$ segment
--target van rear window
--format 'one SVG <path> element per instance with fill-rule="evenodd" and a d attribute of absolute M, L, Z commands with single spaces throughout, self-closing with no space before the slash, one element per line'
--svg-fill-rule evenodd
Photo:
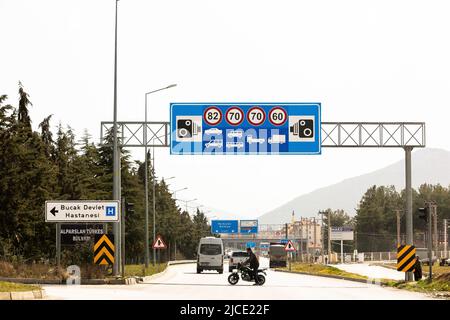
<path fill-rule="evenodd" d="M 222 254 L 221 245 L 217 244 L 201 244 L 200 249 L 200 254 L 207 255 L 218 255 Z"/>

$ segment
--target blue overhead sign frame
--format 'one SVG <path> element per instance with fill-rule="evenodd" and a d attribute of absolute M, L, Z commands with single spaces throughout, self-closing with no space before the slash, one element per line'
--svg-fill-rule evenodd
<path fill-rule="evenodd" d="M 287 154 L 321 154 L 321 103 L 171 103 L 170 112 L 170 125 L 171 129 L 170 144 L 171 154 L 183 155 L 204 154 L 249 154 L 253 155 L 260 154 L 270 155 Z"/>
<path fill-rule="evenodd" d="M 258 220 L 240 220 L 240 233 L 247 234 L 254 234 L 258 233 Z"/>
<path fill-rule="evenodd" d="M 211 231 L 213 234 L 224 233 L 238 233 L 238 220 L 212 220 L 211 223 Z"/>
<path fill-rule="evenodd" d="M 246 248 L 255 248 L 256 247 L 256 243 L 254 242 L 247 242 L 246 244 Z"/>

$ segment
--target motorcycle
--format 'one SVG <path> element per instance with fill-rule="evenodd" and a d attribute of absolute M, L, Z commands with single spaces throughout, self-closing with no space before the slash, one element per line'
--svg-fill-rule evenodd
<path fill-rule="evenodd" d="M 239 272 L 241 275 L 241 277 L 243 281 L 247 281 L 251 282 L 255 281 L 253 273 L 253 270 L 248 267 L 243 265 L 240 263 L 238 263 L 237 266 L 229 276 L 228 278 L 228 282 L 232 285 L 234 285 L 238 283 L 239 279 Z M 262 285 L 264 284 L 266 279 L 264 275 L 267 275 L 265 271 L 268 268 L 263 268 L 265 269 L 258 269 L 257 279 L 257 283 L 258 285 Z"/>

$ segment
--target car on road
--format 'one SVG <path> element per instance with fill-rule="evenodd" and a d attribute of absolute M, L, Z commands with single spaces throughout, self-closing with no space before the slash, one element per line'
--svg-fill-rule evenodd
<path fill-rule="evenodd" d="M 220 274 L 223 273 L 224 255 L 224 249 L 222 239 L 213 237 L 204 237 L 200 239 L 197 252 L 197 273 L 200 273 L 205 270 L 217 270 Z"/>
<path fill-rule="evenodd" d="M 217 128 L 211 128 L 206 130 L 205 129 L 205 134 L 210 135 L 220 135 L 222 134 L 222 130 L 221 130 Z"/>
<path fill-rule="evenodd" d="M 231 130 L 227 132 L 227 136 L 230 138 L 235 138 L 233 137 L 242 138 L 243 134 L 243 131 L 241 130 Z"/>
<path fill-rule="evenodd" d="M 206 148 L 210 147 L 214 147 L 221 148 L 223 147 L 223 140 L 221 139 L 212 139 L 204 144 Z"/>
<path fill-rule="evenodd" d="M 249 258 L 249 254 L 245 251 L 233 251 L 230 256 L 229 265 L 229 272 L 233 272 L 233 269 L 236 269 L 238 264 L 238 263 L 242 263 L 248 259 Z"/>
<path fill-rule="evenodd" d="M 269 249 L 268 256 L 269 254 L 269 266 L 270 268 L 275 267 L 286 267 L 287 265 L 287 253 L 284 248 L 285 248 L 285 245 L 280 243 L 271 243 Z"/>

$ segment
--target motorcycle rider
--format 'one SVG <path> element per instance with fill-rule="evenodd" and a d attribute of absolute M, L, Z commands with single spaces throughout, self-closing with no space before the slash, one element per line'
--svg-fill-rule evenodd
<path fill-rule="evenodd" d="M 259 262 L 255 254 L 253 253 L 251 248 L 249 246 L 246 250 L 249 255 L 249 257 L 244 263 L 244 265 L 249 264 L 249 267 L 252 269 L 255 282 L 255 285 L 258 285 L 258 279 L 257 275 L 258 275 Z"/>

